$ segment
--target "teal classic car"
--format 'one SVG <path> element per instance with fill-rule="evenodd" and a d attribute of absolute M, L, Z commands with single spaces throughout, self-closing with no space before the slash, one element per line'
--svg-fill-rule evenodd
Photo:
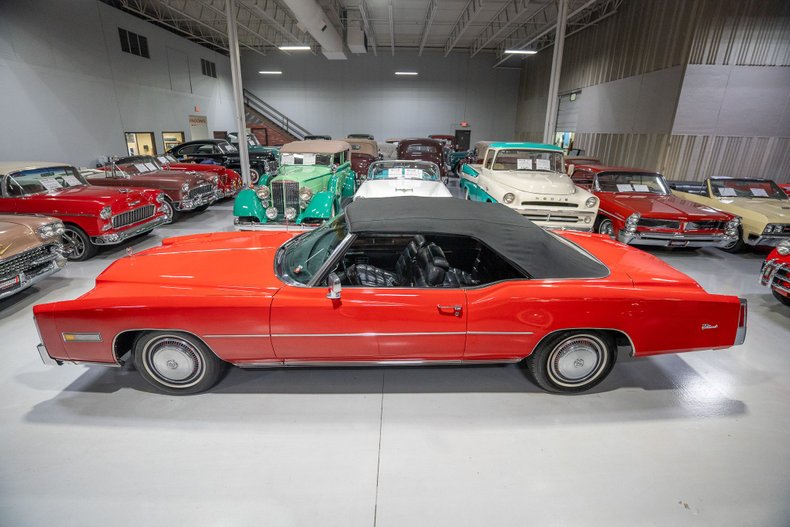
<path fill-rule="evenodd" d="M 307 226 L 320 224 L 333 217 L 343 209 L 346 203 L 351 201 L 355 191 L 355 181 L 350 162 L 351 145 L 344 141 L 311 140 L 288 143 L 280 150 L 281 162 L 278 172 L 266 184 L 242 190 L 235 199 L 234 206 L 235 225 L 251 228 L 292 224 Z"/>

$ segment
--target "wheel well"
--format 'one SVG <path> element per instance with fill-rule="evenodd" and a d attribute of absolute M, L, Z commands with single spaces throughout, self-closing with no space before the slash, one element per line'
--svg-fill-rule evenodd
<path fill-rule="evenodd" d="M 205 345 L 208 350 L 213 354 L 217 356 L 213 349 L 207 344 L 203 338 L 191 332 L 180 329 L 137 329 L 135 330 L 126 330 L 120 333 L 114 338 L 112 348 L 114 358 L 117 363 L 122 364 L 121 358 L 128 353 L 131 353 L 135 342 L 139 336 L 145 333 L 155 331 L 166 331 L 186 334 L 195 338 Z"/>
<path fill-rule="evenodd" d="M 558 333 L 570 331 L 593 331 L 605 334 L 610 336 L 614 339 L 616 347 L 625 347 L 629 349 L 629 354 L 633 357 L 635 353 L 635 348 L 631 339 L 625 331 L 609 328 L 566 328 L 553 331 L 544 335 L 531 351 L 529 355 L 531 355 L 542 343 L 546 339 Z"/>

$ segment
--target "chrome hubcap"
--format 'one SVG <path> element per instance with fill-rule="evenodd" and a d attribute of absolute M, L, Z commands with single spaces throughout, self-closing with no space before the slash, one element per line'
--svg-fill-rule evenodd
<path fill-rule="evenodd" d="M 79 258 L 84 254 L 85 250 L 85 245 L 82 239 L 74 230 L 66 229 L 62 236 L 67 244 L 71 246 L 72 250 L 69 256 L 73 258 Z"/>
<path fill-rule="evenodd" d="M 204 362 L 201 354 L 192 343 L 175 336 L 163 336 L 148 343 L 143 351 L 145 360 L 144 364 L 149 373 L 160 382 L 168 386 L 183 388 L 193 385 L 199 381 L 204 371 Z"/>
<path fill-rule="evenodd" d="M 614 238 L 614 232 L 613 223 L 609 220 L 603 220 L 599 227 L 599 233 L 610 236 L 610 237 Z"/>
<path fill-rule="evenodd" d="M 166 218 L 166 222 L 168 223 L 172 222 L 173 218 L 173 209 L 172 205 L 168 202 L 166 200 L 163 204 L 164 212 Z"/>
<path fill-rule="evenodd" d="M 587 384 L 599 376 L 607 362 L 608 352 L 606 345 L 599 339 L 591 335 L 575 335 L 560 342 L 552 351 L 548 359 L 548 374 L 552 381 L 560 386 L 571 387 Z"/>
<path fill-rule="evenodd" d="M 259 180 L 259 173 L 255 170 L 251 169 L 250 172 L 250 179 L 252 184 L 257 184 Z"/>

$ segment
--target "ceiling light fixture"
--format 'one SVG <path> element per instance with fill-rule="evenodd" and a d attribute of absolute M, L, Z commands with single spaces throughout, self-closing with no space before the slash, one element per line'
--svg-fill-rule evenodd
<path fill-rule="evenodd" d="M 300 45 L 283 45 L 278 47 L 278 49 L 284 51 L 308 51 L 312 48 L 310 46 Z"/>
<path fill-rule="evenodd" d="M 404 76 L 417 76 L 419 72 L 413 71 L 397 71 L 396 70 L 395 75 Z"/>
<path fill-rule="evenodd" d="M 259 74 L 268 75 L 281 75 L 282 73 L 282 71 L 274 70 L 267 70 L 263 71 L 259 71 Z"/>
<path fill-rule="evenodd" d="M 529 55 L 533 55 L 537 53 L 538 52 L 533 50 L 517 49 L 508 49 L 503 53 L 508 54 L 518 54 Z"/>

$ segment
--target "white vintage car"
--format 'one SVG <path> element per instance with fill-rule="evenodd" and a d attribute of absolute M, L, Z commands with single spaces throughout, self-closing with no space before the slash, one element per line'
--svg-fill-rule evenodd
<path fill-rule="evenodd" d="M 600 201 L 588 191 L 576 186 L 564 172 L 564 152 L 558 147 L 549 144 L 496 142 L 488 145 L 483 155 L 477 152 L 483 163 L 463 165 L 460 175 L 460 187 L 468 200 L 502 203 L 514 209 L 528 219 L 545 228 L 561 228 L 586 231 L 592 231 Z"/>
<path fill-rule="evenodd" d="M 375 161 L 369 168 L 367 177 L 354 195 L 354 200 L 361 198 L 374 198 L 408 196 L 433 197 L 452 197 L 451 193 L 447 187 L 441 180 L 440 168 L 435 163 L 424 161 L 398 160 Z"/>

